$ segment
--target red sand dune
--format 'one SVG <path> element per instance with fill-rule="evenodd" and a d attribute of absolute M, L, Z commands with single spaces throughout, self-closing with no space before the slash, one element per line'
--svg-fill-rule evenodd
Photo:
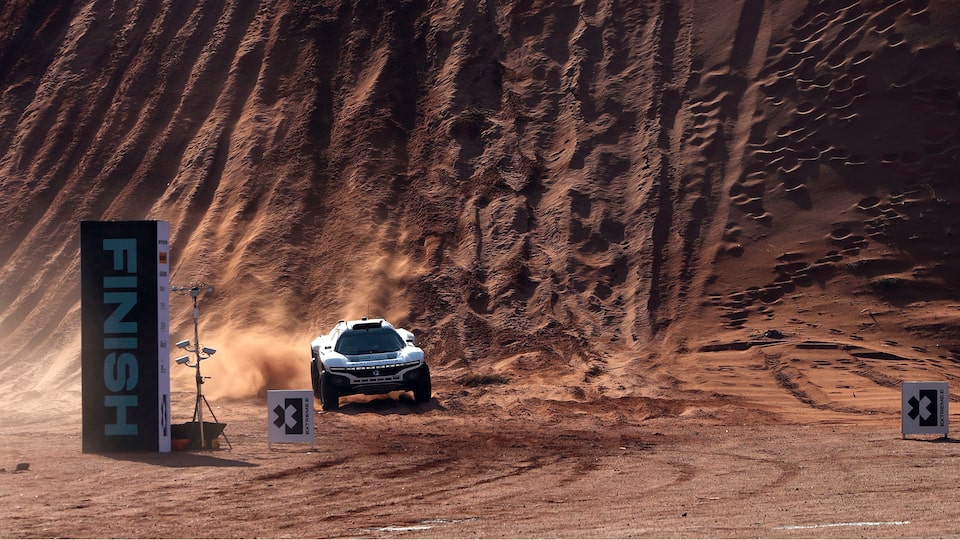
<path fill-rule="evenodd" d="M 692 424 L 748 418 L 790 424 L 881 415 L 897 433 L 900 381 L 960 378 L 960 183 L 960 6 L 945 0 L 704 1 L 316 2 L 203 2 L 188 6 L 157 2 L 89 0 L 72 4 L 10 0 L 0 10 L 0 434 L 22 434 L 38 423 L 55 435 L 78 433 L 80 386 L 78 231 L 81 219 L 160 219 L 170 221 L 173 283 L 213 285 L 215 293 L 202 299 L 201 338 L 221 351 L 208 367 L 210 396 L 255 404 L 268 388 L 308 388 L 307 342 L 339 319 L 381 315 L 415 332 L 433 366 L 437 400 L 446 423 L 463 408 L 483 422 L 518 416 L 565 423 L 589 410 L 606 429 L 669 418 Z M 463 529 L 423 534 L 558 535 L 561 529 Z M 188 298 L 172 298 L 174 336 L 192 332 Z M 955 534 L 956 529 L 897 529 L 894 535 Z M 193 374 L 175 370 L 175 390 L 190 392 Z M 297 529 L 290 534 L 377 534 L 364 531 Z M 681 535 L 727 535 L 710 527 L 672 530 Z M 504 383 L 476 388 L 463 384 L 488 374 Z M 729 534 L 787 535 L 783 530 L 729 529 Z M 130 529 L 125 535 L 178 535 L 177 531 Z M 38 534 L 105 534 L 95 529 L 66 529 Z M 276 530 L 231 529 L 236 535 L 286 534 Z M 0 535 L 25 536 L 27 530 L 0 525 Z M 628 535 L 625 527 L 584 533 Z"/>

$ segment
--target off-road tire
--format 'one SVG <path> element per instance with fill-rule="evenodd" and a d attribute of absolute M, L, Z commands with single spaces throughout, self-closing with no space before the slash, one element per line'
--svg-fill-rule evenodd
<path fill-rule="evenodd" d="M 320 374 L 320 398 L 323 411 L 333 411 L 339 409 L 339 393 L 337 389 L 334 385 L 328 373 L 325 372 Z"/>
<path fill-rule="evenodd" d="M 425 403 L 430 401 L 432 397 L 432 386 L 429 369 L 427 365 L 423 365 L 421 369 L 421 376 L 417 381 L 413 391 L 415 401 L 419 403 Z"/>
<path fill-rule="evenodd" d="M 310 370 L 311 368 L 311 379 L 313 391 L 315 398 L 321 399 L 321 393 L 319 377 L 319 372 L 316 359 L 311 362 Z"/>

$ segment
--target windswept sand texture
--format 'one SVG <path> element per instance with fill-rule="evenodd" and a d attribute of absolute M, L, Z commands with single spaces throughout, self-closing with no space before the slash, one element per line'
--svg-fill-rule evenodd
<path fill-rule="evenodd" d="M 960 400 L 960 30 L 960 5 L 948 0 L 729 1 L 202 2 L 6 0 L 0 6 L 0 507 L 0 536 L 956 536 L 958 445 L 900 439 L 900 382 L 907 380 L 947 380 Z M 228 427 L 233 453 L 101 456 L 80 454 L 79 221 L 89 219 L 161 219 L 170 221 L 173 283 L 215 286 L 202 300 L 201 338 L 220 352 L 205 365 L 206 391 Z M 429 405 L 350 397 L 340 412 L 318 415 L 318 450 L 266 449 L 265 390 L 309 387 L 307 343 L 339 319 L 381 315 L 413 331 L 432 362 L 435 398 Z M 174 367 L 174 419 L 190 418 L 192 372 Z M 189 298 L 174 296 L 173 337 L 193 333 Z"/>

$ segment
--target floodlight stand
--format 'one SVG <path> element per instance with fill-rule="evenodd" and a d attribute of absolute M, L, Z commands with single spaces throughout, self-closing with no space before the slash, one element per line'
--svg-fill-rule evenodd
<path fill-rule="evenodd" d="M 196 374 L 197 394 L 194 412 L 193 421 L 199 425 L 201 444 L 201 448 L 206 448 L 206 440 L 204 436 L 203 417 L 203 409 L 202 405 L 205 405 L 215 423 L 219 422 L 212 408 L 202 392 L 203 377 L 200 375 L 199 362 L 196 367 Z M 219 434 L 222 435 L 230 450 L 232 450 L 232 446 L 224 431 Z"/>
<path fill-rule="evenodd" d="M 188 291 L 193 300 L 194 338 L 194 344 L 191 349 L 188 345 L 185 349 L 196 354 L 195 368 L 196 396 L 193 420 L 199 426 L 200 442 L 200 448 L 206 449 L 207 445 L 204 433 L 203 418 L 203 406 L 205 405 L 216 424 L 220 423 L 202 391 L 202 385 L 204 381 L 200 368 L 201 361 L 210 357 L 200 345 L 199 336 L 199 312 L 198 300 L 201 290 L 208 292 L 212 291 L 211 287 L 202 288 L 202 286 L 184 287 L 170 287 L 174 291 Z M 231 451 L 232 445 L 224 432 L 220 432 Z"/>

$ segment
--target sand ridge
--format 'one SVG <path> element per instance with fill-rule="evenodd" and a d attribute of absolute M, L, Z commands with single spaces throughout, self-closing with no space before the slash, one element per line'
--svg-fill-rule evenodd
<path fill-rule="evenodd" d="M 630 521 L 629 508 L 611 510 L 615 528 L 581 528 L 565 513 L 574 504 L 602 499 L 600 490 L 535 502 L 521 488 L 535 473 L 565 488 L 581 473 L 599 486 L 624 469 L 637 486 L 656 471 L 621 461 L 619 446 L 643 462 L 660 432 L 671 455 L 699 444 L 687 431 L 709 432 L 709 450 L 695 458 L 656 456 L 671 475 L 664 486 L 702 485 L 713 473 L 736 479 L 751 463 L 774 467 L 781 488 L 764 512 L 782 518 L 790 488 L 801 488 L 805 425 L 830 444 L 849 446 L 862 437 L 880 442 L 875 459 L 905 451 L 925 459 L 911 477 L 889 473 L 896 460 L 883 461 L 888 477 L 923 483 L 930 463 L 951 463 L 953 445 L 897 446 L 899 384 L 907 379 L 957 380 L 960 355 L 957 257 L 960 85 L 960 8 L 938 0 L 547 2 L 456 3 L 228 2 L 184 7 L 161 3 L 95 0 L 59 6 L 23 0 L 0 5 L 0 326 L 0 428 L 8 461 L 33 454 L 103 471 L 108 484 L 126 473 L 124 459 L 74 457 L 80 404 L 78 222 L 85 219 L 167 219 L 171 224 L 172 281 L 215 287 L 202 301 L 201 340 L 219 349 L 206 391 L 223 405 L 247 458 L 174 458 L 194 478 L 217 466 L 254 473 L 235 482 L 286 479 L 282 489 L 296 491 L 297 466 L 320 478 L 349 473 L 350 458 L 335 451 L 312 465 L 260 451 L 259 407 L 267 388 L 307 388 L 307 343 L 342 317 L 383 316 L 416 333 L 437 378 L 436 399 L 422 410 L 382 400 L 350 402 L 342 416 L 322 415 L 317 424 L 335 426 L 335 443 L 353 446 L 378 433 L 404 450 L 374 449 L 355 465 L 368 473 L 382 456 L 405 456 L 387 480 L 414 477 L 433 482 L 463 468 L 476 485 L 450 484 L 422 500 L 469 491 L 472 507 L 447 518 L 463 527 L 383 531 L 373 528 L 376 505 L 357 505 L 365 525 L 349 525 L 349 516 L 329 516 L 332 529 L 293 528 L 289 535 L 561 535 L 655 535 L 658 529 Z M 775 529 L 778 525 L 917 521 L 875 505 L 872 515 L 851 515 L 824 505 L 749 529 L 728 525 L 738 509 L 731 501 L 693 528 L 660 528 L 665 535 L 846 535 L 861 529 Z M 29 505 L 0 535 L 101 535 L 90 521 L 71 529 L 71 512 L 59 512 L 51 529 L 37 529 L 44 503 Z M 502 501 L 518 496 L 556 525 L 469 529 L 492 511 L 529 520 Z M 764 453 L 783 452 L 783 460 L 767 461 L 720 435 L 727 425 L 746 435 L 756 424 Z M 407 428 L 458 455 L 424 462 L 401 440 Z M 830 474 L 851 479 L 853 493 L 907 488 L 863 479 L 852 458 Z M 772 493 L 744 479 L 725 494 L 704 494 L 698 505 Z M 934 519 L 921 528 L 866 529 L 878 535 L 953 535 L 949 524 Z M 173 296 L 172 335 L 192 335 L 191 304 Z M 184 531 L 159 525 L 116 534 L 180 536 Z M 662 514 L 645 514 L 647 521 L 684 513 L 631 491 Z M 190 394 L 192 373 L 173 368 L 175 392 Z M 50 464 L 33 486 L 38 489 L 68 473 Z M 233 535 L 285 535 L 284 529 L 239 529 Z M 557 435 L 557 426 L 574 431 L 585 447 Z M 489 477 L 479 462 L 491 462 L 508 468 Z M 714 470 L 700 460 L 739 456 Z M 43 433 L 52 450 L 26 436 L 30 428 Z M 824 475 L 817 493 L 837 504 Z M 134 457 L 157 474 L 165 465 Z M 536 447 L 548 447 L 555 457 L 534 457 Z M 489 437 L 502 443 L 469 450 Z"/>

